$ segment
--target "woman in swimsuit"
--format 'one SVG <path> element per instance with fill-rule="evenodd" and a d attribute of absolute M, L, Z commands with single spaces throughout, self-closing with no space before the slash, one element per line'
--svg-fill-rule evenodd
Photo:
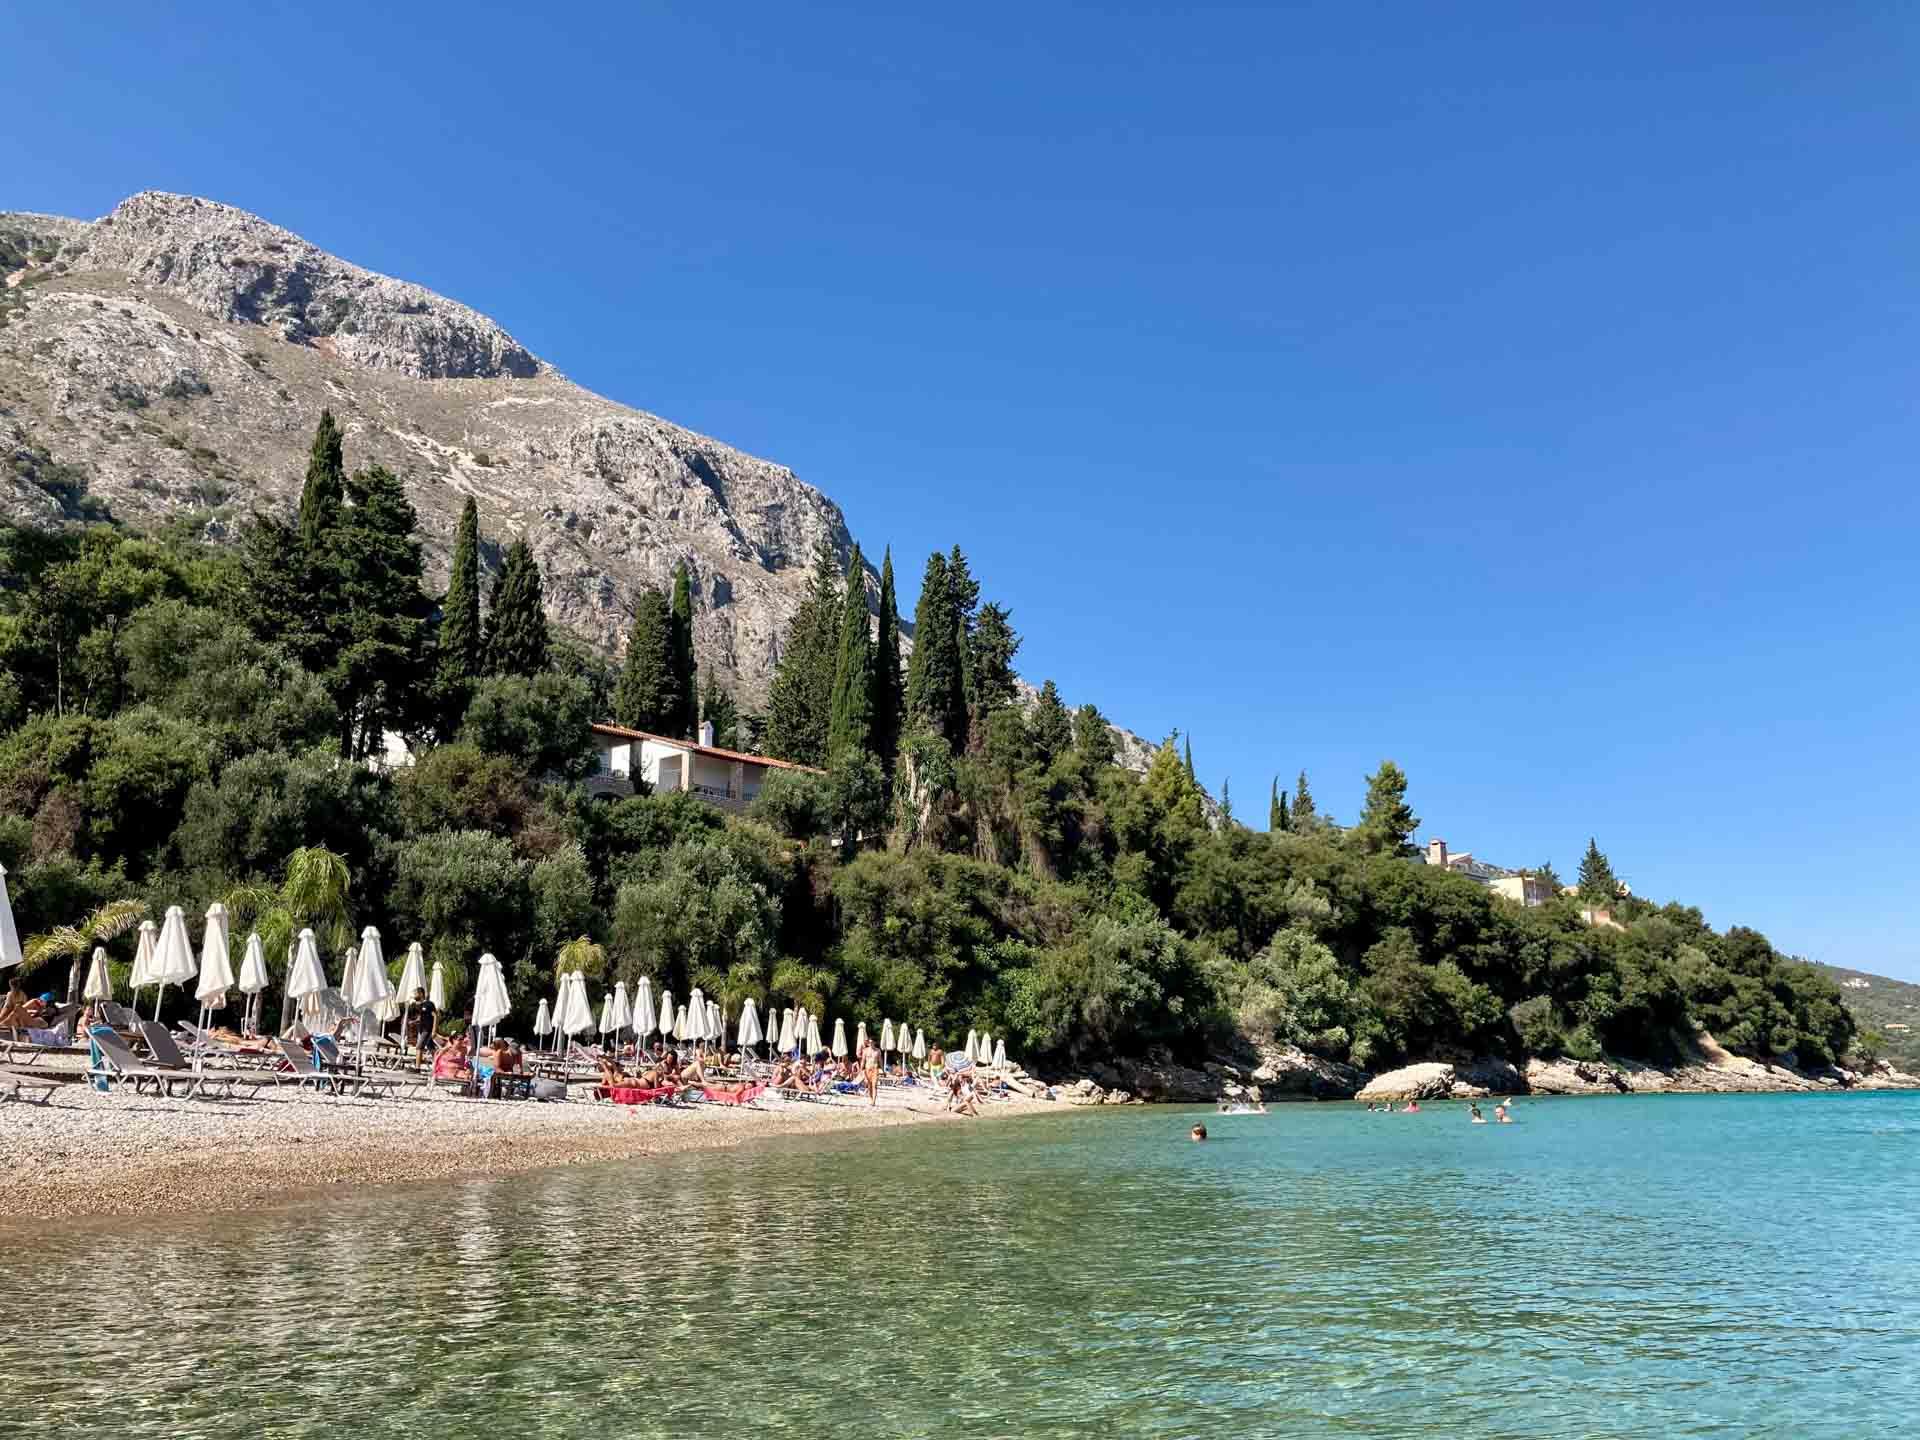
<path fill-rule="evenodd" d="M 880 1075 L 880 1053 L 870 1042 L 864 1054 L 864 1072 L 865 1084 L 871 1106 L 877 1106 L 877 1098 Z"/>

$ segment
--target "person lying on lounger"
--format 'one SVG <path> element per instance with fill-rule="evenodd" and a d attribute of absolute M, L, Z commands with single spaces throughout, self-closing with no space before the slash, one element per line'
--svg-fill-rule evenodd
<path fill-rule="evenodd" d="M 471 1073 L 470 1042 L 466 1035 L 461 1035 L 455 1041 L 438 1052 L 434 1060 L 433 1073 L 435 1078 L 465 1078 Z"/>
<path fill-rule="evenodd" d="M 4 1002 L 0 1002 L 0 1028 L 12 1028 L 25 1029 L 39 1025 L 43 1017 L 41 1002 L 30 998 L 17 980 L 10 983 Z"/>

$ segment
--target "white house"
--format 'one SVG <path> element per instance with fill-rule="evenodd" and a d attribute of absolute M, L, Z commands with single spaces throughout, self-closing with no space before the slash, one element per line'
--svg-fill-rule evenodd
<path fill-rule="evenodd" d="M 712 745 L 712 725 L 703 722 L 700 742 L 680 740 L 606 723 L 592 725 L 596 748 L 595 770 L 586 783 L 591 794 L 613 797 L 635 794 L 634 778 L 642 779 L 656 795 L 685 790 L 721 808 L 741 811 L 757 795 L 768 774 L 775 770 L 824 773 L 792 762 L 725 749 Z"/>

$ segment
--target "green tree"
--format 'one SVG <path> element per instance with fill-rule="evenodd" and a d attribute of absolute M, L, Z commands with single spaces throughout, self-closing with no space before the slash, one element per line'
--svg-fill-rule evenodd
<path fill-rule="evenodd" d="M 309 463 L 301 495 L 298 530 L 301 542 L 308 551 L 317 551 L 325 545 L 327 534 L 339 517 L 343 502 L 345 476 L 342 433 L 329 409 L 323 409 L 311 446 Z"/>
<path fill-rule="evenodd" d="M 442 739 L 449 737 L 459 720 L 482 666 L 482 644 L 478 516 L 476 502 L 471 496 L 466 500 L 456 529 L 449 586 L 443 602 L 438 640 L 435 688 L 439 706 L 439 732 Z"/>
<path fill-rule="evenodd" d="M 1306 772 L 1302 769 L 1298 775 L 1293 802 L 1289 814 L 1290 828 L 1297 830 L 1312 830 L 1317 819 L 1316 805 L 1310 790 Z"/>
<path fill-rule="evenodd" d="M 936 552 L 928 560 L 915 613 L 915 645 L 909 664 L 905 703 L 908 729 L 923 729 L 943 739 L 956 754 L 964 749 L 967 731 L 963 649 L 964 615 L 947 558 Z"/>
<path fill-rule="evenodd" d="M 1185 737 L 1184 760 L 1184 767 L 1189 784 L 1198 785 L 1192 754 L 1190 734 Z"/>
<path fill-rule="evenodd" d="M 790 625 L 770 688 L 764 742 L 768 755 L 804 764 L 825 765 L 842 616 L 840 570 L 831 547 L 823 541 L 816 551 L 812 585 Z"/>
<path fill-rule="evenodd" d="M 590 692 L 584 681 L 545 670 L 535 676 L 505 675 L 483 679 L 476 687 L 458 738 L 484 751 L 511 758 L 524 775 L 574 780 L 583 778 L 592 769 L 594 754 Z"/>
<path fill-rule="evenodd" d="M 644 588 L 636 600 L 624 662 L 612 696 L 613 717 L 619 724 L 651 733 L 673 736 L 683 700 L 679 692 L 680 674 L 675 655 L 674 623 L 666 596 L 656 587 Z"/>
<path fill-rule="evenodd" d="M 1394 761 L 1384 760 L 1377 771 L 1369 777 L 1367 795 L 1353 837 L 1360 848 L 1368 853 L 1410 857 L 1417 853 L 1411 838 L 1420 823 L 1406 802 L 1407 776 Z"/>
<path fill-rule="evenodd" d="M 872 742 L 873 662 L 869 615 L 863 583 L 864 565 L 859 545 L 854 544 L 849 565 L 838 637 L 837 658 L 831 700 L 827 754 L 838 765 L 842 756 L 865 755 Z"/>
<path fill-rule="evenodd" d="M 1272 782 L 1270 797 L 1269 826 L 1270 833 L 1280 833 L 1289 829 L 1289 821 L 1286 796 L 1278 789 L 1277 775 Z"/>
<path fill-rule="evenodd" d="M 713 744 L 722 748 L 737 749 L 740 743 L 738 732 L 739 715 L 736 705 L 730 693 L 721 688 L 714 673 L 710 669 L 703 684 L 700 704 L 701 720 L 713 727 Z"/>
<path fill-rule="evenodd" d="M 1610 904 L 1618 898 L 1619 884 L 1606 855 L 1598 849 L 1595 839 L 1590 837 L 1589 844 L 1581 861 L 1577 884 L 1580 898 L 1592 903 Z"/>
<path fill-rule="evenodd" d="M 890 547 L 884 553 L 880 584 L 878 633 L 873 658 L 872 722 L 873 750 L 890 775 L 898 755 L 904 698 L 898 605 Z"/>
<path fill-rule="evenodd" d="M 523 537 L 513 541 L 492 590 L 486 629 L 487 672 L 531 676 L 547 667 L 549 639 L 541 575 L 529 544 Z"/>
<path fill-rule="evenodd" d="M 1062 701 L 1054 681 L 1048 678 L 1043 684 L 1034 705 L 1027 731 L 1039 764 L 1044 768 L 1067 756 L 1074 743 L 1073 719 Z"/>
<path fill-rule="evenodd" d="M 425 568 L 414 510 L 399 479 L 379 465 L 353 474 L 346 486 L 350 504 L 330 532 L 324 564 L 336 578 L 339 607 L 330 624 L 331 660 L 321 677 L 341 717 L 341 755 L 356 759 L 378 750 L 383 730 L 414 731 L 428 716 L 430 607 L 419 586 Z"/>
<path fill-rule="evenodd" d="M 1011 625 L 1011 614 L 998 604 L 987 603 L 967 625 L 968 660 L 966 666 L 969 734 L 983 736 L 994 713 L 1012 702 L 1017 690 L 1013 661 L 1022 641 Z"/>
<path fill-rule="evenodd" d="M 685 560 L 676 565 L 671 612 L 672 657 L 677 705 L 669 734 L 677 738 L 693 738 L 698 726 L 697 703 L 696 659 L 693 630 L 693 609 L 690 578 Z"/>

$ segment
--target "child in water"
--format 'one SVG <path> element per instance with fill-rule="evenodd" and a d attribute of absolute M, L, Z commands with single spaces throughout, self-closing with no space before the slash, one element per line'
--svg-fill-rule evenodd
<path fill-rule="evenodd" d="M 1203 1142 L 1208 1138 L 1208 1133 L 1204 1124 L 1196 1124 L 1191 1128 L 1190 1137 L 1194 1142 Z"/>

